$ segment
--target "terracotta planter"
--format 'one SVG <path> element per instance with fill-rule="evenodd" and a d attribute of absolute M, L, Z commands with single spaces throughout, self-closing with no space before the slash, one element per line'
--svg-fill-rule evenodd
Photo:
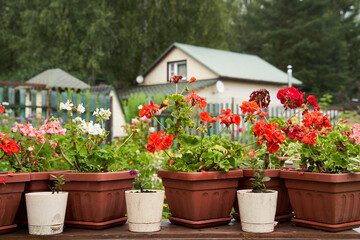
<path fill-rule="evenodd" d="M 123 224 L 127 221 L 126 212 L 125 195 L 125 191 L 131 189 L 134 178 L 135 177 L 129 174 L 130 171 L 124 171 L 120 172 L 96 173 L 65 173 L 63 174 L 66 180 L 70 181 L 63 186 L 63 191 L 69 192 L 68 202 L 65 219 L 65 225 L 73 227 L 93 229 L 102 229 L 118 225 Z"/>
<path fill-rule="evenodd" d="M 15 223 L 22 227 L 27 227 L 28 222 L 27 221 L 27 213 L 25 197 L 25 193 L 38 192 L 45 192 L 51 190 L 49 189 L 50 181 L 50 174 L 61 175 L 66 172 L 70 172 L 72 171 L 65 170 L 64 171 L 60 171 L 38 172 L 33 172 L 29 173 L 30 177 L 30 181 L 25 183 L 25 189 L 23 194 L 22 194 L 20 203 L 18 211 L 15 218 Z"/>
<path fill-rule="evenodd" d="M 275 218 L 276 222 L 281 222 L 290 221 L 293 215 L 291 206 L 287 190 L 285 186 L 284 180 L 280 178 L 280 169 L 266 169 L 264 176 L 272 178 L 271 180 L 265 183 L 266 187 L 270 190 L 274 190 L 278 192 L 276 213 Z M 244 177 L 239 180 L 238 190 L 247 189 L 252 189 L 252 181 L 250 181 L 254 174 L 254 169 L 243 169 Z M 240 221 L 239 209 L 237 197 L 236 198 L 233 206 L 235 211 L 232 216 L 238 221 Z"/>
<path fill-rule="evenodd" d="M 236 193 L 236 189 L 239 180 L 243 175 L 242 170 L 234 170 L 227 172 L 208 172 L 207 174 L 199 173 L 176 172 L 165 170 L 159 170 L 158 176 L 162 178 L 165 189 L 166 198 L 172 215 L 168 217 L 172 223 L 194 228 L 200 228 L 228 224 L 231 220 L 230 214 Z"/>
<path fill-rule="evenodd" d="M 350 229 L 360 226 L 360 174 L 326 174 L 307 172 L 281 171 L 280 176 L 285 179 L 285 183 L 288 190 L 291 204 L 293 208 L 295 217 L 292 220 L 296 225 L 324 230 L 334 232 Z"/>
<path fill-rule="evenodd" d="M 14 230 L 18 226 L 13 223 L 17 211 L 20 203 L 22 193 L 24 192 L 25 182 L 29 182 L 30 178 L 28 173 L 16 173 L 12 178 L 5 173 L 0 173 L 0 178 L 3 177 L 6 183 L 4 184 L 0 183 L 0 213 L 1 211 L 0 218 L 0 234 L 10 232 Z"/>

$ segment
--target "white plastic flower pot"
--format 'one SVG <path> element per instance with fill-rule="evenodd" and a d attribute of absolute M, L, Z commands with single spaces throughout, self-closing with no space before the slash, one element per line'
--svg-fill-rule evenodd
<path fill-rule="evenodd" d="M 274 221 L 275 217 L 277 198 L 278 191 L 270 190 L 266 193 L 252 193 L 250 188 L 243 190 L 238 190 L 237 193 L 239 208 L 241 223 L 242 230 L 246 232 L 259 233 L 264 233 L 273 232 L 274 228 L 278 223 Z"/>
<path fill-rule="evenodd" d="M 164 190 L 152 190 L 156 192 L 146 193 L 142 193 L 138 190 L 130 190 L 125 192 L 128 220 L 129 230 L 133 232 L 151 232 L 160 231 L 164 199 Z"/>
<path fill-rule="evenodd" d="M 63 232 L 64 221 L 67 202 L 68 196 L 68 192 L 61 192 L 52 194 L 52 192 L 35 192 L 33 193 L 27 193 L 25 194 L 27 209 L 28 222 L 29 234 L 34 235 L 50 235 L 57 234 Z"/>

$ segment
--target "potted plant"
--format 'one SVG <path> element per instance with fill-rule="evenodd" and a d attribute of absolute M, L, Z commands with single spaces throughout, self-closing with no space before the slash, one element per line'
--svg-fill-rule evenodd
<path fill-rule="evenodd" d="M 62 192 L 62 185 L 64 185 L 66 181 L 62 175 L 55 176 L 51 175 L 55 180 L 50 192 L 33 192 L 25 194 L 27 209 L 28 223 L 29 235 L 52 235 L 62 233 L 64 224 L 65 214 L 68 196 L 68 192 Z"/>
<path fill-rule="evenodd" d="M 291 204 L 294 210 L 294 216 L 293 221 L 296 225 L 320 229 L 334 232 L 353 228 L 360 225 L 360 212 L 355 210 L 359 202 L 360 187 L 359 160 L 360 149 L 359 146 L 359 125 L 354 124 L 349 132 L 346 128 L 346 121 L 340 120 L 333 129 L 328 115 L 324 115 L 318 111 L 310 112 L 305 114 L 301 125 L 291 126 L 299 130 L 294 134 L 295 138 L 300 144 L 299 152 L 301 155 L 300 164 L 305 168 L 301 171 L 281 171 L 281 177 L 285 179 L 285 183 L 289 193 Z"/>
<path fill-rule="evenodd" d="M 252 189 L 238 190 L 237 193 L 238 201 L 240 209 L 241 226 L 242 230 L 246 232 L 261 233 L 268 233 L 273 231 L 277 223 L 274 221 L 276 209 L 277 199 L 277 191 L 273 190 L 267 190 L 264 182 L 267 182 L 271 179 L 268 177 L 264 177 L 263 175 L 265 171 L 262 170 L 258 171 L 254 171 L 254 177 L 250 179 L 253 183 L 252 184 Z"/>
<path fill-rule="evenodd" d="M 143 189 L 148 183 L 142 184 L 138 177 L 136 183 L 136 185 L 141 189 L 137 190 L 129 190 L 125 192 L 127 213 L 128 219 L 129 230 L 133 232 L 151 232 L 160 231 L 162 215 L 164 200 L 164 190 Z"/>
<path fill-rule="evenodd" d="M 57 172 L 62 172 L 60 169 L 66 169 L 66 166 L 60 162 L 53 160 L 57 157 L 53 150 L 57 144 L 53 140 L 56 135 L 60 135 L 65 136 L 66 129 L 62 128 L 59 122 L 55 119 L 51 119 L 49 120 L 45 120 L 43 124 L 39 127 L 34 127 L 31 123 L 23 124 L 17 124 L 11 128 L 13 138 L 19 147 L 19 151 L 8 156 L 8 160 L 12 168 L 16 171 L 29 172 L 30 177 L 30 181 L 26 183 L 24 193 L 32 192 L 47 191 L 48 189 L 50 174 Z M 15 221 L 18 224 L 23 225 L 27 224 L 25 197 L 25 195 L 23 194 Z M 60 170 L 55 171 L 52 169 L 58 169 Z"/>
<path fill-rule="evenodd" d="M 116 147 L 112 145 L 106 144 L 108 133 L 102 126 L 104 126 L 103 121 L 108 120 L 111 114 L 110 110 L 98 109 L 92 115 L 96 117 L 96 123 L 87 122 L 79 117 L 73 118 L 76 112 L 84 113 L 85 109 L 80 105 L 76 107 L 70 100 L 65 103 L 60 104 L 60 109 L 64 111 L 68 111 L 70 122 L 64 126 L 68 130 L 66 136 L 57 136 L 55 151 L 70 167 L 75 172 L 67 173 L 63 173 L 66 179 L 71 181 L 62 188 L 69 193 L 68 205 L 65 220 L 66 225 L 80 228 L 101 229 L 125 223 L 127 219 L 125 215 L 126 211 L 125 198 L 125 191 L 132 189 L 132 183 L 134 178 L 133 171 L 122 171 L 110 172 L 110 166 L 121 158 L 119 151 L 120 146 Z"/>
<path fill-rule="evenodd" d="M 193 76 L 182 92 L 178 94 L 177 85 L 183 76 L 173 76 L 171 80 L 176 84 L 176 94 L 169 96 L 159 106 L 151 101 L 149 105 L 142 106 L 139 114 L 140 118 L 155 119 L 163 130 L 155 132 L 148 137 L 147 151 L 151 152 L 164 150 L 166 158 L 164 165 L 166 169 L 159 170 L 158 174 L 162 179 L 171 215 L 168 219 L 173 223 L 196 228 L 220 225 L 229 223 L 231 219 L 230 213 L 235 196 L 238 180 L 242 175 L 242 170 L 237 169 L 242 155 L 243 147 L 239 144 L 218 136 L 220 135 L 204 136 L 208 129 L 220 118 L 220 125 L 225 126 L 219 134 L 233 124 L 240 125 L 240 117 L 232 113 L 230 109 L 222 110 L 222 115 L 217 118 L 211 117 L 208 112 L 202 112 L 200 126 L 194 130 L 194 135 L 188 134 L 196 125 L 189 115 L 197 105 L 201 109 L 205 109 L 207 102 L 193 91 L 186 99 L 181 93 L 190 91 L 189 84 L 197 80 Z M 171 115 L 174 120 L 166 119 L 167 128 L 155 116 L 168 108 L 172 110 Z M 173 145 L 173 139 L 177 143 L 174 155 L 166 150 Z"/>

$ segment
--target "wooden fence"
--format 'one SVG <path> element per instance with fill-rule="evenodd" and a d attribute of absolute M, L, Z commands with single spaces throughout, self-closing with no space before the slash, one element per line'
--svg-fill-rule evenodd
<path fill-rule="evenodd" d="M 41 115 L 43 119 L 47 119 L 53 116 L 61 119 L 65 122 L 69 121 L 67 111 L 60 111 L 59 108 L 60 103 L 69 100 L 71 100 L 75 106 L 82 103 L 86 110 L 86 112 L 78 115 L 74 114 L 73 118 L 78 116 L 86 120 L 95 122 L 95 116 L 92 115 L 96 108 L 112 109 L 110 96 L 98 95 L 90 94 L 90 92 L 83 93 L 59 92 L 48 90 L 40 90 L 25 88 L 15 88 L 11 87 L 7 88 L 0 87 L 0 102 L 8 112 L 10 117 L 19 117 L 25 119 L 31 115 L 33 116 L 39 114 Z M 111 123 L 112 119 L 105 122 L 105 129 L 110 132 L 109 136 L 111 137 Z"/>
<path fill-rule="evenodd" d="M 222 136 L 228 135 L 230 139 L 239 141 L 241 137 L 241 141 L 243 143 L 249 143 L 254 141 L 255 139 L 249 132 L 252 125 L 244 122 L 245 116 L 241 112 L 240 105 L 231 103 L 222 103 L 218 104 L 208 103 L 204 110 L 194 109 L 193 115 L 195 123 L 197 123 L 196 127 L 190 129 L 188 128 L 186 129 L 187 133 L 195 135 L 200 134 L 195 129 L 200 126 L 200 112 L 205 111 L 209 112 L 210 116 L 215 117 L 222 115 L 221 112 L 222 109 L 231 109 L 231 112 L 236 114 L 241 117 L 241 121 L 240 126 L 232 125 L 230 129 L 226 129 L 222 132 L 221 132 L 225 125 L 220 125 L 220 121 L 209 124 L 213 127 L 208 128 L 207 136 L 221 133 Z M 282 106 L 277 108 L 272 108 L 262 110 L 267 113 L 269 118 L 274 118 L 283 117 L 286 119 L 290 117 L 297 112 L 293 110 L 288 110 L 284 112 Z M 158 120 L 167 128 L 166 119 L 169 118 L 175 122 L 177 120 L 171 116 L 171 112 L 165 110 L 161 115 L 157 116 Z M 336 117 L 340 111 L 334 110 L 329 111 L 323 111 L 323 113 L 328 114 L 333 126 L 336 122 Z M 158 131 L 163 129 L 154 119 L 152 122 L 156 129 Z M 300 121 L 304 118 L 300 113 L 296 115 Z M 242 138 L 241 136 L 243 133 L 244 135 Z M 162 103 L 158 103 L 159 105 Z"/>

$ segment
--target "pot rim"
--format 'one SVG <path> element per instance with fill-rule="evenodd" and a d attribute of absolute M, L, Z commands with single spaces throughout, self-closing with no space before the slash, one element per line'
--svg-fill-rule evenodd
<path fill-rule="evenodd" d="M 110 172 L 92 173 L 72 172 L 65 172 L 60 174 L 65 176 L 64 177 L 66 181 L 67 180 L 71 182 L 84 182 L 84 181 L 88 182 L 107 181 L 113 181 L 127 179 L 134 179 L 136 175 L 130 175 L 130 170 L 124 170 L 126 171 Z M 56 179 L 51 176 L 50 175 L 50 180 L 54 180 Z"/>
<path fill-rule="evenodd" d="M 61 190 L 58 194 L 56 191 L 53 195 L 51 191 L 46 191 L 48 192 L 37 192 L 25 193 L 25 196 L 50 196 L 48 195 L 53 196 L 69 195 L 68 194 L 68 192 L 62 191 Z"/>
<path fill-rule="evenodd" d="M 339 174 L 325 173 L 307 172 L 303 171 L 302 171 L 280 170 L 280 177 L 286 180 L 287 179 L 298 180 L 309 181 L 324 182 L 331 183 L 352 182 L 356 182 L 360 181 L 360 173 L 343 173 Z"/>
<path fill-rule="evenodd" d="M 152 194 L 160 194 L 165 192 L 164 190 L 152 189 L 144 189 L 147 190 L 156 191 L 152 193 L 147 193 L 135 192 L 137 191 L 141 191 L 137 189 L 135 190 L 127 190 L 126 189 L 125 194 L 135 194 L 139 195 Z"/>
<path fill-rule="evenodd" d="M 210 180 L 229 179 L 238 178 L 242 178 L 243 176 L 243 170 L 241 169 L 236 169 L 227 171 L 229 172 L 219 171 L 207 171 L 206 174 L 205 174 L 201 172 L 189 172 L 173 171 L 162 169 L 161 168 L 158 172 L 158 176 L 164 178 L 175 179 L 189 181 L 195 181 Z"/>

